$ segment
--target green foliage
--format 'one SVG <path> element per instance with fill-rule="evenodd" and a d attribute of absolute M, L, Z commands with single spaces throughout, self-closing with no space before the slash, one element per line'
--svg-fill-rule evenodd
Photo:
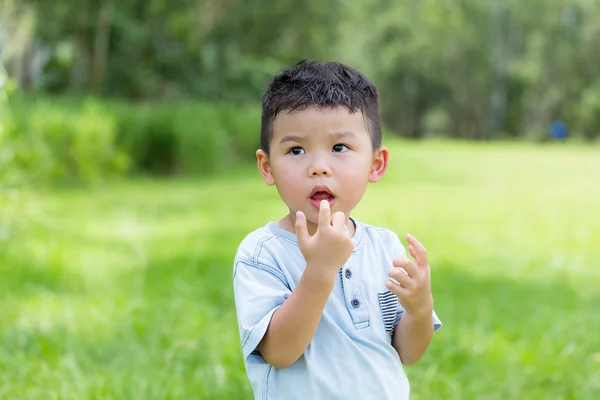
<path fill-rule="evenodd" d="M 14 162 L 25 172 L 29 180 L 39 184 L 72 181 L 92 184 L 127 174 L 170 175 L 205 175 L 222 172 L 236 162 L 253 160 L 255 151 L 259 146 L 260 124 L 260 108 L 240 105 L 193 102 L 130 103 L 119 101 L 112 102 L 89 99 L 61 98 L 43 98 L 36 100 L 20 97 L 15 105 L 16 125 Z"/>
<path fill-rule="evenodd" d="M 174 116 L 169 108 L 158 106 L 149 106 L 145 105 L 135 106 L 124 104 L 119 104 L 112 108 L 117 120 L 118 135 L 117 140 L 121 148 L 130 156 L 132 170 L 139 173 L 162 174 L 173 172 L 176 162 L 176 139 L 173 126 Z"/>
<path fill-rule="evenodd" d="M 231 137 L 232 148 L 237 158 L 241 160 L 255 160 L 255 152 L 260 146 L 261 112 L 259 107 L 244 105 L 225 105 L 220 108 L 220 118 L 227 131 Z"/>
<path fill-rule="evenodd" d="M 14 88 L 14 81 L 10 80 L 7 75 L 2 64 L 0 62 L 0 255 L 4 252 L 4 248 L 8 241 L 13 235 L 17 221 L 24 222 L 25 218 L 24 214 L 19 215 L 20 206 L 24 205 L 20 197 L 22 192 L 20 182 L 21 172 L 14 162 L 18 150 L 16 145 L 15 136 L 16 129 L 10 102 L 10 97 Z"/>
<path fill-rule="evenodd" d="M 239 105 L 180 102 L 173 103 L 136 105 L 121 103 L 115 108 L 119 123 L 119 144 L 130 155 L 134 170 L 139 173 L 166 174 L 180 173 L 198 175 L 206 175 L 212 173 L 221 172 L 235 162 L 253 159 L 254 153 L 259 146 L 260 124 L 260 108 Z"/>
<path fill-rule="evenodd" d="M 591 140 L 596 139 L 600 139 L 600 81 L 596 83 L 596 84 L 585 89 L 582 94 L 582 102 L 573 106 L 573 113 L 576 117 L 574 129 L 582 133 L 585 138 Z"/>
<path fill-rule="evenodd" d="M 0 185 L 7 185 L 14 180 L 17 171 L 13 161 L 15 154 L 15 150 L 14 146 L 16 127 L 10 100 L 15 88 L 15 84 L 14 80 L 10 79 L 3 66 L 0 62 Z"/>
<path fill-rule="evenodd" d="M 221 172 L 233 163 L 234 155 L 231 146 L 232 136 L 220 114 L 218 107 L 188 105 L 174 110 L 174 131 L 177 142 L 176 153 L 181 170 L 193 174 L 204 174 Z"/>
<path fill-rule="evenodd" d="M 60 107 L 47 100 L 43 100 L 30 107 L 20 110 L 18 141 L 19 151 L 15 162 L 26 171 L 31 182 L 39 184 L 60 181 L 76 181 L 88 183 L 96 183 L 108 177 L 118 175 L 127 170 L 128 162 L 126 154 L 119 150 L 116 145 L 116 124 L 114 118 L 105 112 L 101 105 L 88 99 L 79 108 Z"/>
<path fill-rule="evenodd" d="M 484 1 L 464 0 L 425 0 L 417 2 L 391 2 L 380 0 L 359 0 L 347 3 L 346 18 L 340 22 L 341 38 L 340 58 L 367 72 L 381 88 L 383 118 L 393 131 L 405 136 L 418 138 L 446 133 L 455 138 L 496 139 L 501 137 L 547 139 L 550 121 L 563 119 L 575 135 L 590 138 L 598 136 L 594 116 L 596 112 L 587 92 L 597 81 L 598 52 L 593 50 L 600 30 L 595 22 L 600 14 L 600 3 L 583 0 L 522 2 L 497 0 Z M 430 132 L 428 120 L 432 111 L 445 114 L 445 126 Z"/>

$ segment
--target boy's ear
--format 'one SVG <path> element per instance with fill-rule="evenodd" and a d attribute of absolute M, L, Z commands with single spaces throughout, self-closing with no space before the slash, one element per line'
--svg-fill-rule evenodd
<path fill-rule="evenodd" d="M 382 146 L 375 152 L 373 160 L 369 177 L 369 182 L 374 183 L 378 182 L 383 176 L 387 169 L 389 158 L 389 151 L 386 146 Z"/>
<path fill-rule="evenodd" d="M 267 153 L 263 150 L 259 148 L 256 153 L 258 169 L 262 176 L 265 183 L 270 186 L 274 185 L 274 179 L 272 174 L 271 165 Z"/>

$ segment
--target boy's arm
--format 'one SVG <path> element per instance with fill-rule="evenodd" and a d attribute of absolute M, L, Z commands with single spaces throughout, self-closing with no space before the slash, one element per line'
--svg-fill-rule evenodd
<path fill-rule="evenodd" d="M 434 329 L 432 314 L 432 309 L 428 312 L 425 311 L 421 314 L 415 315 L 405 311 L 395 328 L 393 337 L 392 344 L 398 353 L 403 364 L 408 365 L 417 362 L 425 353 L 431 341 L 433 335 Z"/>
<path fill-rule="evenodd" d="M 265 361 L 277 368 L 286 368 L 299 359 L 310 343 L 315 333 L 325 306 L 334 285 L 337 274 L 329 274 L 329 276 L 324 273 L 326 269 L 307 265 L 306 269 L 295 289 L 288 298 L 273 315 L 266 332 L 259 345 L 259 350 Z M 315 274 L 315 270 L 320 272 Z"/>

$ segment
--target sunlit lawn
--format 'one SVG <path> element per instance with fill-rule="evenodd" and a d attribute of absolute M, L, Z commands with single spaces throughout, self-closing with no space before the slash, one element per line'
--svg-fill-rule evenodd
<path fill-rule="evenodd" d="M 275 189 L 264 186 L 253 166 L 207 181 L 141 181 L 117 183 L 93 190 L 66 189 L 37 199 L 35 221 L 0 259 L 0 399 L 252 399 L 242 363 L 231 285 L 233 256 L 240 241 L 251 230 L 280 217 L 285 210 Z M 390 228 L 403 237 L 408 231 L 421 239 L 430 252 L 436 311 L 446 325 L 436 335 L 428 353 L 417 365 L 407 367 L 414 399 L 600 399 L 600 149 L 542 146 L 393 143 L 390 169 L 382 182 L 371 186 L 354 215 L 364 221 Z M 334 368 L 344 368 L 342 355 Z"/>

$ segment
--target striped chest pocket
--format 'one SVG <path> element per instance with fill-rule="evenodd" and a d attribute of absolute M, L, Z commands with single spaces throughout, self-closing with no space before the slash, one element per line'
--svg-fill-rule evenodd
<path fill-rule="evenodd" d="M 396 295 L 390 291 L 378 293 L 379 303 L 381 310 L 385 329 L 388 334 L 392 335 L 393 330 L 396 317 L 398 309 L 398 301 Z"/>

